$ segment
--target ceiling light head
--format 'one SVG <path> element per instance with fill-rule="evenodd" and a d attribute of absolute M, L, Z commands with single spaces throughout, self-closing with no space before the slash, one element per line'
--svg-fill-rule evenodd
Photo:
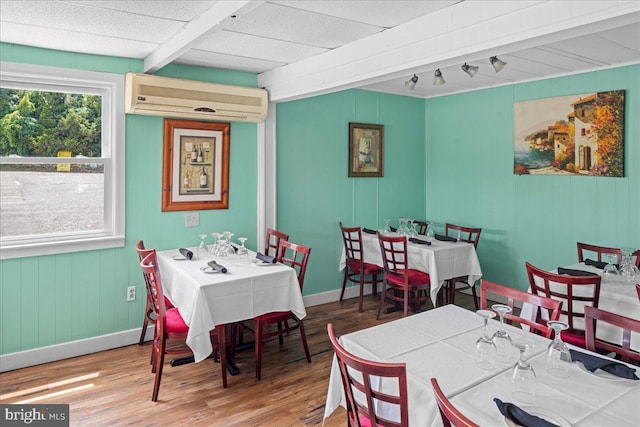
<path fill-rule="evenodd" d="M 410 90 L 414 90 L 415 86 L 418 81 L 418 77 L 415 73 L 412 78 L 409 80 L 405 82 L 405 87 Z"/>
<path fill-rule="evenodd" d="M 469 65 L 466 63 L 461 67 L 464 72 L 465 72 L 472 78 L 476 75 L 479 69 L 479 67 L 477 66 Z"/>
<path fill-rule="evenodd" d="M 507 64 L 507 63 L 497 58 L 497 56 L 493 56 L 490 58 L 490 62 L 493 67 L 494 68 L 496 73 L 502 70 Z"/>
<path fill-rule="evenodd" d="M 433 85 L 443 85 L 446 83 L 444 79 L 440 70 L 441 69 L 437 69 L 434 74 L 434 80 Z"/>

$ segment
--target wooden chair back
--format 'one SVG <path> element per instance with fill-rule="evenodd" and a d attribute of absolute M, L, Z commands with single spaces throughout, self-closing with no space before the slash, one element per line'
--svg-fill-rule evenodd
<path fill-rule="evenodd" d="M 413 220 L 414 224 L 416 224 L 416 230 L 419 235 L 424 235 L 426 236 L 428 230 L 429 224 L 427 221 L 417 220 Z"/>
<path fill-rule="evenodd" d="M 640 353 L 631 349 L 631 332 L 640 333 L 640 320 L 634 319 L 606 311 L 593 307 L 585 307 L 586 343 L 587 350 L 596 351 L 614 352 L 620 356 L 622 361 L 638 364 L 640 361 Z M 622 329 L 622 343 L 619 345 L 602 340 L 595 336 L 596 325 L 596 321 L 605 323 Z"/>
<path fill-rule="evenodd" d="M 371 426 L 402 427 L 408 426 L 408 402 L 406 364 L 402 363 L 386 363 L 367 360 L 354 355 L 345 350 L 339 342 L 334 333 L 333 326 L 330 322 L 327 326 L 328 334 L 333 347 L 340 370 L 347 408 L 348 423 L 350 427 L 359 426 L 368 420 Z M 389 420 L 384 418 L 376 412 L 377 406 L 381 401 L 388 407 L 399 407 L 400 421 Z M 393 395 L 377 390 L 380 378 L 391 380 L 397 380 L 398 395 Z M 355 399 L 357 392 L 362 393 L 363 398 Z"/>
<path fill-rule="evenodd" d="M 531 292 L 540 296 L 557 300 L 562 301 L 561 314 L 565 316 L 570 329 L 576 329 L 575 324 L 576 319 L 584 319 L 584 307 L 589 306 L 598 307 L 601 281 L 601 276 L 597 275 L 589 276 L 577 276 L 561 275 L 549 272 L 538 268 L 527 262 L 526 266 Z M 555 285 L 551 285 L 552 281 Z"/>
<path fill-rule="evenodd" d="M 482 229 L 480 228 L 469 227 L 447 223 L 445 225 L 445 234 L 450 237 L 456 237 L 460 236 L 460 240 L 463 241 L 468 242 L 473 244 L 476 251 Z"/>
<path fill-rule="evenodd" d="M 153 249 L 145 249 L 144 245 L 143 240 L 139 240 L 135 245 L 135 249 L 139 257 L 139 261 L 141 262 L 150 254 L 156 251 Z M 149 277 L 147 274 L 143 274 L 145 282 L 147 293 L 147 298 L 149 303 L 153 305 L 151 290 L 149 281 Z M 148 307 L 151 308 L 151 306 Z"/>
<path fill-rule="evenodd" d="M 535 309 L 532 314 L 532 318 L 525 318 L 515 315 L 513 311 L 504 315 L 505 320 L 509 324 L 515 322 L 529 327 L 530 332 L 535 333 L 550 338 L 552 331 L 542 319 L 541 310 L 546 310 L 549 315 L 547 320 L 558 320 L 560 316 L 560 311 L 562 302 L 560 301 L 515 289 L 491 282 L 486 280 L 481 280 L 481 309 L 485 310 L 491 309 L 487 304 L 487 293 L 490 292 L 507 298 L 507 305 L 513 310 L 515 301 L 526 303 L 533 305 Z"/>
<path fill-rule="evenodd" d="M 637 284 L 635 285 L 638 297 L 638 301 L 640 302 L 640 284 Z"/>
<path fill-rule="evenodd" d="M 360 272 L 364 270 L 362 242 L 362 232 L 360 227 L 344 227 L 341 221 L 339 224 L 343 240 L 345 250 L 346 264 L 347 268 Z"/>
<path fill-rule="evenodd" d="M 278 262 L 289 266 L 295 270 L 297 275 L 300 288 L 302 292 L 308 262 L 311 248 L 293 243 L 286 240 L 280 239 L 278 249 L 278 254 L 277 256 Z"/>
<path fill-rule="evenodd" d="M 461 413 L 448 399 L 441 389 L 436 379 L 437 378 L 431 378 L 431 382 L 444 427 L 480 427 Z"/>
<path fill-rule="evenodd" d="M 615 262 L 619 264 L 621 262 L 622 254 L 621 249 L 594 245 L 580 242 L 577 242 L 578 262 L 583 262 L 587 259 L 592 259 L 599 262 L 606 262 L 610 260 L 604 256 L 610 254 L 616 256 L 616 260 Z"/>
<path fill-rule="evenodd" d="M 384 271 L 386 276 L 395 276 L 404 279 L 405 284 L 408 284 L 408 270 L 407 241 L 406 236 L 394 236 L 384 235 L 378 232 L 377 234 L 382 257 Z"/>
<path fill-rule="evenodd" d="M 156 256 L 155 249 L 151 253 L 147 254 L 140 264 L 145 278 L 145 283 L 148 283 L 148 291 L 151 296 L 152 309 L 156 320 L 156 336 L 166 337 L 166 308 L 161 279 Z"/>
<path fill-rule="evenodd" d="M 277 257 L 280 239 L 286 241 L 289 239 L 289 235 L 287 234 L 271 228 L 268 228 L 266 232 L 266 237 L 264 253 L 265 255 Z"/>

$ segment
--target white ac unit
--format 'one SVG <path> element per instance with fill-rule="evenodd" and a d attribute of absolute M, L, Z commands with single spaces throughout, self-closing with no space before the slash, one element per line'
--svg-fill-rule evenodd
<path fill-rule="evenodd" d="M 133 73 L 127 73 L 126 78 L 126 113 L 211 120 L 261 122 L 266 118 L 268 104 L 268 94 L 266 90 L 257 88 L 234 86 Z"/>

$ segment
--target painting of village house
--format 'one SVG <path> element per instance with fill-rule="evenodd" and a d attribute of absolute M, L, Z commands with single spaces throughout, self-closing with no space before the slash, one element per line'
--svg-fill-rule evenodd
<path fill-rule="evenodd" d="M 519 102 L 514 103 L 514 173 L 519 175 L 528 174 L 553 174 L 618 177 L 624 177 L 624 91 L 620 90 L 558 97 Z"/>

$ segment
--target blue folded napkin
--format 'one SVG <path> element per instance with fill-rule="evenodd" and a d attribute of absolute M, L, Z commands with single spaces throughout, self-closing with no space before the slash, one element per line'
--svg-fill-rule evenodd
<path fill-rule="evenodd" d="M 636 375 L 636 370 L 628 366 L 621 363 L 589 354 L 584 353 L 574 350 L 569 350 L 573 361 L 580 361 L 588 371 L 593 372 L 598 369 L 599 369 L 622 378 L 634 380 L 640 380 Z"/>
<path fill-rule="evenodd" d="M 376 234 L 376 230 L 368 229 L 369 228 L 364 228 L 361 230 L 365 233 L 372 234 Z"/>
<path fill-rule="evenodd" d="M 431 242 L 430 242 L 423 240 L 415 238 L 411 237 L 413 238 L 409 238 L 408 240 L 413 243 L 425 245 L 431 245 Z"/>
<path fill-rule="evenodd" d="M 558 274 L 561 274 L 573 276 L 597 276 L 597 273 L 581 270 L 558 267 L 557 270 Z"/>
<path fill-rule="evenodd" d="M 185 248 L 180 248 L 179 251 L 186 259 L 191 260 L 193 257 L 193 252 Z"/>
<path fill-rule="evenodd" d="M 555 424 L 549 422 L 537 416 L 528 413 L 520 408 L 516 405 L 508 402 L 503 402 L 497 398 L 493 399 L 502 415 L 519 425 L 525 427 L 560 427 Z"/>
<path fill-rule="evenodd" d="M 223 266 L 219 264 L 214 260 L 209 262 L 208 261 L 209 268 L 210 266 L 213 270 L 218 271 L 222 273 L 227 273 L 228 269 Z"/>
<path fill-rule="evenodd" d="M 597 261 L 590 259 L 585 259 L 584 263 L 588 266 L 593 266 L 600 269 L 604 269 L 605 267 L 608 263 L 606 262 Z M 617 268 L 619 268 L 619 264 L 612 264 Z"/>
<path fill-rule="evenodd" d="M 437 234 L 434 235 L 435 239 L 442 241 L 456 242 L 458 240 L 455 238 L 443 235 Z"/>
<path fill-rule="evenodd" d="M 256 255 L 256 258 L 264 262 L 265 263 L 276 263 L 277 261 L 278 260 L 274 257 L 262 254 L 263 253 L 258 252 Z"/>

